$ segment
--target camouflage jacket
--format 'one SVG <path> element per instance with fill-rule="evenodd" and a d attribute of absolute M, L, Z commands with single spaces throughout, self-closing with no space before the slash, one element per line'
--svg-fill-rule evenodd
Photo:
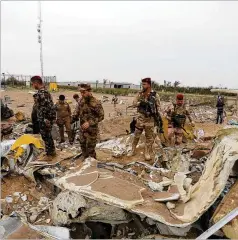
<path fill-rule="evenodd" d="M 91 128 L 92 127 L 98 127 L 98 123 L 102 121 L 104 118 L 104 111 L 101 102 L 94 97 L 92 96 L 89 101 L 86 101 L 83 97 L 79 102 L 77 108 L 76 108 L 74 113 L 73 118 L 80 118 L 80 125 L 84 124 L 85 122 L 89 122 Z"/>
<path fill-rule="evenodd" d="M 160 110 L 160 98 L 158 94 L 157 92 L 156 94 L 156 92 L 152 90 L 150 94 L 148 94 L 147 94 L 142 91 L 138 93 L 138 94 L 135 98 L 133 102 L 133 107 L 137 107 L 138 108 L 139 118 L 147 118 L 141 111 L 140 113 L 139 107 L 141 103 L 142 102 L 146 102 L 144 103 L 148 102 L 148 99 L 151 93 L 152 94 L 156 95 L 155 96 L 155 102 L 157 110 L 158 113 Z"/>
<path fill-rule="evenodd" d="M 68 103 L 67 102 L 61 103 L 59 100 L 55 105 L 55 107 L 57 115 L 57 119 L 62 119 L 67 117 L 71 117 L 71 109 Z"/>
<path fill-rule="evenodd" d="M 37 113 L 38 119 L 39 121 L 43 121 L 46 119 L 50 121 L 52 121 L 56 119 L 56 112 L 53 101 L 51 95 L 46 89 L 42 88 L 39 90 L 38 90 L 36 98 L 37 98 Z"/>

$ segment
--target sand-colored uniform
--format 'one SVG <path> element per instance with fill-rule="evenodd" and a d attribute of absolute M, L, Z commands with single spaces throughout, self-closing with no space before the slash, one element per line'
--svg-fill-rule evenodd
<path fill-rule="evenodd" d="M 82 153 L 84 158 L 91 157 L 96 158 L 96 154 L 95 149 L 98 137 L 99 130 L 98 127 L 99 122 L 101 122 L 104 118 L 104 111 L 101 102 L 91 95 L 88 99 L 82 98 L 79 102 L 78 106 L 75 111 L 73 117 L 75 119 L 79 118 L 80 120 L 80 126 L 87 122 L 89 123 L 89 128 L 85 130 L 84 131 L 81 127 L 80 130 L 80 142 Z"/>
<path fill-rule="evenodd" d="M 64 127 L 66 128 L 66 132 L 67 132 L 70 143 L 72 140 L 71 123 L 71 109 L 68 103 L 64 101 L 63 102 L 59 101 L 55 104 L 55 105 L 57 116 L 57 124 L 59 128 L 61 140 L 63 142 L 65 141 L 64 136 Z"/>
<path fill-rule="evenodd" d="M 171 104 L 166 110 L 166 116 L 168 120 L 168 138 L 170 142 L 171 145 L 177 144 L 178 145 L 182 143 L 183 135 L 183 130 L 182 128 L 184 127 L 186 120 L 187 117 L 191 123 L 192 121 L 188 108 L 185 104 L 181 105 L 178 105 L 174 103 L 175 104 Z"/>
<path fill-rule="evenodd" d="M 145 150 L 147 151 L 151 151 L 151 148 L 154 141 L 154 128 L 155 124 L 153 116 L 146 116 L 146 114 L 141 111 L 139 105 L 140 107 L 141 102 L 147 102 L 149 97 L 151 93 L 154 93 L 155 95 L 155 102 L 157 109 L 158 113 L 160 109 L 160 100 L 159 95 L 152 90 L 149 94 L 143 93 L 145 92 L 140 92 L 135 98 L 133 102 L 133 106 L 138 108 L 138 116 L 136 122 L 136 126 L 134 139 L 133 144 L 132 144 L 135 148 L 138 143 L 143 130 L 145 130 L 146 143 L 146 147 Z"/>

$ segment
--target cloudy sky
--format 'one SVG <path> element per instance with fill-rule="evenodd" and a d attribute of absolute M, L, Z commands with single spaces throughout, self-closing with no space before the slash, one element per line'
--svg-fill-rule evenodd
<path fill-rule="evenodd" d="M 56 75 L 59 81 L 76 81 L 80 80 L 89 81 L 101 80 L 106 77 L 112 81 L 118 81 L 138 83 L 141 78 L 149 77 L 161 83 L 165 80 L 170 81 L 180 80 L 183 85 L 198 86 L 219 86 L 238 88 L 238 2 L 216 1 L 207 2 L 197 1 L 189 2 L 135 1 L 131 2 L 109 1 L 102 2 L 64 1 L 42 1 L 44 75 Z M 12 74 L 40 74 L 40 56 L 36 30 L 38 10 L 38 1 L 32 1 L 26 2 L 22 1 L 3 1 L 1 5 L 1 72 L 8 72 Z"/>

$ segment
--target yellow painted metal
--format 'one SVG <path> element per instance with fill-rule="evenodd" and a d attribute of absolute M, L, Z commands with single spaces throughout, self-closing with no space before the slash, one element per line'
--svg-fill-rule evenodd
<path fill-rule="evenodd" d="M 13 145 L 12 144 L 11 150 L 18 150 L 18 147 L 19 149 L 22 145 L 29 144 L 33 144 L 36 148 L 41 149 L 39 148 L 44 149 L 44 147 L 43 140 L 40 138 L 38 138 L 34 136 L 31 134 L 25 134 L 23 135 L 17 139 Z M 19 150 L 19 155 L 21 152 L 21 150 Z"/>
<path fill-rule="evenodd" d="M 18 122 L 19 121 L 23 121 L 27 118 L 25 118 L 25 114 L 23 112 L 19 111 L 15 114 L 15 117 Z"/>
<path fill-rule="evenodd" d="M 54 92 L 58 91 L 58 87 L 57 83 L 53 82 L 49 84 L 49 91 Z"/>
<path fill-rule="evenodd" d="M 194 134 L 194 126 L 193 128 L 190 124 L 186 123 L 184 127 L 184 128 L 186 131 L 187 132 L 183 131 L 184 135 L 185 138 L 189 140 L 192 140 L 196 138 L 196 136 Z M 163 143 L 165 141 L 164 136 L 167 140 L 168 138 L 168 120 L 164 117 L 162 117 L 163 122 L 164 134 L 160 134 L 160 138 Z"/>

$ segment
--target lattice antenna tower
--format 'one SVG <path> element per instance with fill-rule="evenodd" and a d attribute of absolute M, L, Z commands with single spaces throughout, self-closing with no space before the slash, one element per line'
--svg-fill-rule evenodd
<path fill-rule="evenodd" d="M 38 1 L 38 22 L 37 26 L 38 38 L 38 42 L 40 45 L 40 58 L 41 72 L 41 76 L 44 81 L 43 63 L 43 54 L 42 39 L 42 23 L 41 8 L 41 1 Z"/>

